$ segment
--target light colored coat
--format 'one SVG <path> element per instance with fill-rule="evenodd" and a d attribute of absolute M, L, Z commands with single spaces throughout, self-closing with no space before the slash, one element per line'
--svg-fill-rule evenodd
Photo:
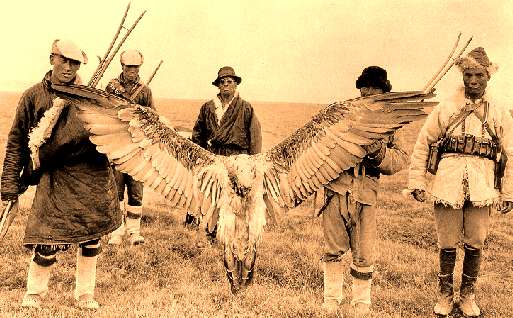
<path fill-rule="evenodd" d="M 505 105 L 500 103 L 487 91 L 482 98 L 489 103 L 488 124 L 495 133 L 504 147 L 509 159 L 503 180 L 503 185 L 501 194 L 494 187 L 494 161 L 476 156 L 460 154 L 454 154 L 442 157 L 436 174 L 429 183 L 426 173 L 426 169 L 430 144 L 437 141 L 445 131 L 449 130 L 448 124 L 459 114 L 464 106 L 472 101 L 464 98 L 464 89 L 460 88 L 450 100 L 435 107 L 428 117 L 418 136 L 411 158 L 408 188 L 425 190 L 432 195 L 437 203 L 441 203 L 456 208 L 461 208 L 466 200 L 470 201 L 476 206 L 487 206 L 501 199 L 513 202 L 513 150 L 511 146 L 511 133 L 513 120 Z M 473 112 L 465 120 L 465 131 L 463 132 L 460 124 L 450 135 L 455 136 L 466 134 L 492 139 L 488 132 L 484 129 L 481 121 Z M 466 178 L 468 187 L 463 184 Z"/>

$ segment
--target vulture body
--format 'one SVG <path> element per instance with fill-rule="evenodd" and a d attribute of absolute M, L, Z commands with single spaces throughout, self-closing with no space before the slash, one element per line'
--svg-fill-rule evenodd
<path fill-rule="evenodd" d="M 257 247 L 268 217 L 273 217 L 273 205 L 288 208 L 294 207 L 347 170 L 358 165 L 375 143 L 391 135 L 398 129 L 411 122 L 425 117 L 424 107 L 435 106 L 436 102 L 424 102 L 435 94 L 415 91 L 389 93 L 353 99 L 328 105 L 302 127 L 265 153 L 254 155 L 217 156 L 176 133 L 167 120 L 152 110 L 89 87 L 53 85 L 60 97 L 70 100 L 80 109 L 80 117 L 91 134 L 90 138 L 100 152 L 106 154 L 119 171 L 125 172 L 168 199 L 172 206 L 184 208 L 196 214 L 204 224 L 210 223 L 214 215 L 218 214 L 218 237 L 224 247 L 224 263 L 231 288 L 234 293 L 251 282 L 255 263 Z"/>

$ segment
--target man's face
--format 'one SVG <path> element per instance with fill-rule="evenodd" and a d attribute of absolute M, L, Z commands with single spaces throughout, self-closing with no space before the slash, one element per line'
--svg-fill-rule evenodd
<path fill-rule="evenodd" d="M 50 62 L 53 66 L 52 77 L 52 81 L 58 84 L 65 84 L 69 83 L 75 79 L 76 74 L 80 67 L 81 62 L 74 60 L 70 59 L 58 54 L 52 54 L 50 57 Z"/>
<path fill-rule="evenodd" d="M 129 82 L 135 82 L 138 78 L 140 66 L 138 65 L 122 65 L 123 78 Z"/>
<path fill-rule="evenodd" d="M 219 83 L 218 87 L 222 96 L 230 96 L 234 95 L 237 87 L 237 84 L 234 78 L 230 77 L 224 77 L 219 80 Z"/>
<path fill-rule="evenodd" d="M 383 91 L 381 88 L 373 87 L 361 87 L 360 89 L 360 93 L 362 97 L 364 97 L 383 93 Z"/>
<path fill-rule="evenodd" d="M 482 97 L 486 89 L 488 80 L 489 80 L 489 76 L 486 70 L 482 68 L 466 68 L 463 73 L 463 80 L 465 88 L 465 95 L 471 98 L 478 98 Z"/>

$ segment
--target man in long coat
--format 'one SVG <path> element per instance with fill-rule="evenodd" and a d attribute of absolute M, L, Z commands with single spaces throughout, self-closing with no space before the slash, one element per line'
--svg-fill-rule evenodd
<path fill-rule="evenodd" d="M 89 140 L 89 135 L 77 116 L 78 109 L 73 105 L 57 97 L 52 85 L 68 85 L 79 82 L 77 72 L 82 63 L 87 63 L 87 57 L 73 42 L 65 40 L 54 40 L 49 60 L 54 69 L 47 72 L 42 81 L 24 92 L 19 102 L 7 142 L 1 182 L 1 197 L 3 207 L 10 201 L 16 201 L 28 184 L 38 185 L 26 226 L 23 244 L 33 250 L 33 257 L 30 261 L 27 280 L 27 289 L 21 306 L 28 307 L 41 307 L 42 297 L 46 294 L 52 266 L 57 261 L 56 254 L 67 249 L 72 244 L 78 244 L 76 267 L 76 278 L 75 297 L 80 308 L 97 309 L 99 304 L 94 300 L 97 258 L 100 251 L 100 238 L 116 229 L 121 224 L 121 216 L 117 199 L 114 175 L 106 156 L 96 151 L 96 147 Z"/>
<path fill-rule="evenodd" d="M 217 77 L 211 84 L 219 88 L 219 93 L 211 100 L 202 105 L 197 119 L 192 132 L 192 141 L 204 148 L 216 154 L 225 156 L 241 154 L 247 154 L 252 155 L 261 152 L 262 142 L 260 123 L 254 110 L 250 103 L 240 97 L 237 88 L 241 81 L 241 77 L 237 76 L 233 68 L 229 66 L 225 66 L 219 69 Z M 211 235 L 209 236 L 215 236 L 216 223 L 208 224 L 208 231 Z M 194 222 L 189 214 L 185 223 Z"/>

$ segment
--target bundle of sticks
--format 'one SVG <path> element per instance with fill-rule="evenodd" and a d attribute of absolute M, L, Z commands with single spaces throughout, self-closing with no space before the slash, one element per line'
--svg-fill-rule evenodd
<path fill-rule="evenodd" d="M 472 40 L 472 36 L 468 39 L 464 46 L 460 49 L 456 55 L 454 54 L 459 44 L 461 37 L 461 32 L 460 32 L 454 45 L 451 50 L 450 54 L 444 63 L 441 67 L 426 84 L 423 89 L 423 93 L 427 93 L 430 92 L 452 67 L 465 51 Z"/>
<path fill-rule="evenodd" d="M 129 29 L 124 27 L 124 23 L 128 14 L 130 7 L 130 2 L 125 11 L 121 21 L 117 29 L 113 39 L 110 44 L 104 56 L 100 60 L 99 64 L 97 68 L 93 74 L 87 86 L 96 87 L 101 78 L 117 53 L 128 37 L 137 25 L 142 18 L 146 12 L 146 10 L 142 12 Z M 123 28 L 127 30 L 124 36 L 120 41 L 114 51 L 112 50 L 119 36 L 120 32 Z"/>

